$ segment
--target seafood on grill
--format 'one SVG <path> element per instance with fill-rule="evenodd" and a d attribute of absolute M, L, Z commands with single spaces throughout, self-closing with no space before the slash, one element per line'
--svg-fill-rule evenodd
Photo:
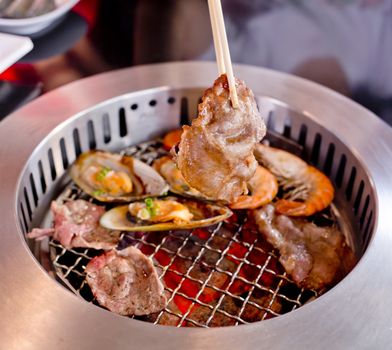
<path fill-rule="evenodd" d="M 54 228 L 34 228 L 31 232 L 27 234 L 28 238 L 40 240 L 48 236 L 61 243 L 65 248 L 70 249 L 76 247 L 82 247 L 108 250 L 116 247 L 120 239 L 120 232 L 115 230 L 109 230 L 104 228 L 99 225 L 99 220 L 105 211 L 104 207 L 96 205 L 81 199 L 66 201 L 63 205 L 53 201 L 51 205 L 51 211 L 53 215 Z"/>
<path fill-rule="evenodd" d="M 105 228 L 124 231 L 155 231 L 185 229 L 208 226 L 212 225 L 224 220 L 233 214 L 229 209 L 221 205 L 209 202 L 205 202 L 182 198 L 169 196 L 161 199 L 149 198 L 143 201 L 139 201 L 126 205 L 116 207 L 108 211 L 101 217 L 100 224 Z"/>
<path fill-rule="evenodd" d="M 209 199 L 198 191 L 190 186 L 185 180 L 173 159 L 169 156 L 164 156 L 154 161 L 153 168 L 159 172 L 169 185 L 171 192 L 189 197 L 204 199 Z"/>
<path fill-rule="evenodd" d="M 262 166 L 258 166 L 255 173 L 251 179 L 247 181 L 248 195 L 242 195 L 229 205 L 231 209 L 254 209 L 270 202 L 274 199 L 278 191 L 278 183 L 275 176 Z M 183 177 L 172 158 L 168 156 L 165 156 L 158 159 L 153 163 L 153 167 L 162 175 L 169 185 L 172 192 L 184 196 L 205 199 L 209 199 L 188 184 Z"/>
<path fill-rule="evenodd" d="M 198 107 L 198 117 L 193 121 L 191 126 L 184 126 L 175 160 L 180 171 L 188 184 L 209 198 L 229 202 L 233 202 L 241 195 L 247 192 L 246 182 L 255 174 L 257 164 L 253 152 L 256 144 L 264 137 L 266 130 L 263 119 L 259 113 L 252 91 L 240 80 L 236 79 L 236 89 L 239 101 L 239 108 L 233 108 L 230 101 L 228 83 L 226 75 L 221 75 L 214 83 L 213 87 L 206 90 Z"/>
<path fill-rule="evenodd" d="M 257 161 L 268 169 L 277 177 L 284 192 L 286 193 L 284 198 L 279 200 L 274 204 L 278 213 L 290 216 L 309 216 L 328 207 L 334 198 L 334 188 L 327 176 L 298 157 L 286 151 L 261 144 L 257 144 L 254 153 Z"/>
<path fill-rule="evenodd" d="M 120 251 L 112 250 L 94 258 L 88 263 L 85 270 L 86 274 L 86 280 L 99 304 L 105 307 L 111 311 L 123 315 L 147 315 L 162 310 L 166 304 L 166 298 L 164 292 L 164 288 L 160 280 L 151 260 L 135 247 L 131 246 Z"/>
<path fill-rule="evenodd" d="M 100 151 L 90 151 L 80 155 L 71 167 L 70 176 L 79 187 L 85 192 L 94 198 L 102 202 L 128 202 L 151 196 L 158 196 L 168 192 L 168 186 L 163 178 L 152 168 L 143 162 L 135 158 L 129 156 Z"/>
<path fill-rule="evenodd" d="M 169 151 L 181 141 L 181 138 L 183 130 L 181 129 L 176 129 L 174 130 L 173 130 L 164 135 L 163 140 L 163 147 L 168 151 Z"/>
<path fill-rule="evenodd" d="M 279 261 L 296 284 L 307 289 L 321 290 L 326 287 L 338 282 L 352 269 L 356 261 L 355 257 L 351 249 L 347 246 L 344 236 L 338 228 L 334 226 L 320 227 L 306 220 L 277 214 L 274 205 L 270 204 L 254 211 L 253 216 L 258 226 L 259 231 L 274 248 L 278 249 L 280 254 Z"/>
<path fill-rule="evenodd" d="M 229 204 L 231 209 L 255 209 L 263 205 L 270 203 L 274 199 L 278 192 L 278 183 L 276 177 L 264 167 L 258 166 L 255 173 L 251 179 L 247 181 L 247 186 L 250 193 L 247 195 L 242 195 L 236 199 L 233 203 Z"/>

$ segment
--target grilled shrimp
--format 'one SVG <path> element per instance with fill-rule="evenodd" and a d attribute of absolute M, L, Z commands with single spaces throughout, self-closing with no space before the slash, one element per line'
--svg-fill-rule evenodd
<path fill-rule="evenodd" d="M 276 177 L 272 173 L 262 166 L 257 166 L 255 174 L 247 183 L 248 189 L 251 194 L 249 195 L 243 195 L 238 198 L 235 202 L 230 205 L 230 208 L 235 209 L 255 209 L 263 205 L 270 203 L 275 197 L 278 191 L 278 183 Z"/>
<path fill-rule="evenodd" d="M 334 197 L 334 189 L 332 184 L 328 178 L 321 172 L 291 153 L 278 149 L 260 144 L 256 146 L 254 154 L 259 163 L 263 165 L 275 175 L 283 189 L 287 194 L 284 198 L 277 201 L 275 205 L 277 212 L 290 216 L 309 216 L 326 208 L 332 201 Z"/>
<path fill-rule="evenodd" d="M 183 131 L 182 129 L 176 129 L 169 132 L 164 136 L 163 141 L 163 145 L 165 149 L 169 151 L 171 150 L 173 146 L 177 145 L 181 140 L 181 136 Z"/>

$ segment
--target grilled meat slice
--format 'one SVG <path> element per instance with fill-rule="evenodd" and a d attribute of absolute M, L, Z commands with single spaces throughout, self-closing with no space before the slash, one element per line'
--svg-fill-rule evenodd
<path fill-rule="evenodd" d="M 140 250 L 131 246 L 121 251 L 112 250 L 94 258 L 88 263 L 85 270 L 87 282 L 100 305 L 104 306 L 111 311 L 123 315 L 145 315 L 160 311 L 166 306 L 166 299 L 163 286 L 159 279 L 151 260 L 144 255 Z"/>
<path fill-rule="evenodd" d="M 99 220 L 105 211 L 105 208 L 91 203 L 84 200 L 79 199 L 65 202 L 64 204 L 59 204 L 53 201 L 51 205 L 52 213 L 54 217 L 54 228 L 36 228 L 26 235 L 29 238 L 42 239 L 46 236 L 52 236 L 54 240 L 59 241 L 65 248 L 82 247 L 108 250 L 116 247 L 120 238 L 120 231 L 112 231 L 104 228 L 99 225 Z"/>
<path fill-rule="evenodd" d="M 355 263 L 355 258 L 353 253 L 350 248 L 346 245 L 343 234 L 336 227 L 320 227 L 303 219 L 293 219 L 283 215 L 276 215 L 274 205 L 267 205 L 254 211 L 253 214 L 259 230 L 269 243 L 279 250 L 280 255 L 279 260 L 287 272 L 298 286 L 310 289 L 320 290 L 329 285 L 340 280 L 351 270 Z"/>
<path fill-rule="evenodd" d="M 243 81 L 236 79 L 236 87 L 240 106 L 235 110 L 231 104 L 229 97 L 229 88 L 226 75 L 222 75 L 214 83 L 213 87 L 205 91 L 204 95 L 198 109 L 198 118 L 193 121 L 191 126 L 184 126 L 179 147 L 179 151 L 175 158 L 177 165 L 188 184 L 210 198 L 231 202 L 247 191 L 246 183 L 255 173 L 257 165 L 253 152 L 255 146 L 264 137 L 266 130 L 263 120 L 258 111 L 252 91 L 246 87 Z"/>

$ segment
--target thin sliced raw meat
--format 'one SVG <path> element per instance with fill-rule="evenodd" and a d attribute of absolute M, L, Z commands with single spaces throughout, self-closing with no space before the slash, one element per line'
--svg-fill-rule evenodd
<path fill-rule="evenodd" d="M 51 210 L 54 217 L 54 228 L 36 228 L 26 235 L 28 238 L 40 240 L 47 236 L 52 236 L 54 240 L 60 242 L 65 248 L 82 247 L 108 250 L 116 247 L 120 238 L 120 231 L 107 230 L 99 225 L 99 220 L 105 211 L 105 208 L 91 203 L 84 200 L 79 199 L 67 201 L 63 204 L 59 204 L 53 201 L 51 205 Z"/>
<path fill-rule="evenodd" d="M 295 219 L 282 215 L 276 214 L 275 209 L 273 205 L 267 205 L 254 211 L 253 214 L 259 230 L 269 243 L 279 250 L 280 255 L 279 260 L 287 272 L 299 286 L 311 289 L 320 290 L 343 278 L 352 268 L 355 264 L 355 258 L 353 253 L 346 243 L 343 234 L 335 227 L 320 227 L 303 219 Z"/>
<path fill-rule="evenodd" d="M 99 304 L 116 313 L 123 315 L 147 315 L 162 310 L 166 304 L 166 298 L 164 294 L 164 289 L 151 260 L 147 257 L 137 248 L 132 246 L 120 251 L 112 250 L 94 258 L 88 263 L 85 270 L 86 274 L 86 279 L 91 289 Z"/>

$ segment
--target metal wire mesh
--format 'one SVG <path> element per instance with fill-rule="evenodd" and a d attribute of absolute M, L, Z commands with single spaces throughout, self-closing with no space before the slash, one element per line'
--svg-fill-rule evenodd
<path fill-rule="evenodd" d="M 161 232 L 140 232 L 123 234 L 118 249 L 131 245 L 138 247 L 144 254 L 152 258 L 164 286 L 167 297 L 167 305 L 161 312 L 137 318 L 157 324 L 173 325 L 178 327 L 185 326 L 208 327 L 244 324 L 275 317 L 295 309 L 318 296 L 317 292 L 299 288 L 290 280 L 281 266 L 273 249 L 258 233 L 256 228 L 244 211 L 237 211 L 229 220 L 206 228 Z M 53 265 L 58 278 L 75 293 L 87 301 L 97 304 L 85 279 L 85 268 L 90 259 L 102 252 L 92 249 L 66 249 L 56 242 L 50 241 L 50 252 Z M 148 163 L 165 153 L 159 141 L 153 141 L 126 149 L 124 153 L 135 156 Z M 87 198 L 75 185 L 70 184 L 62 194 L 62 199 Z"/>

